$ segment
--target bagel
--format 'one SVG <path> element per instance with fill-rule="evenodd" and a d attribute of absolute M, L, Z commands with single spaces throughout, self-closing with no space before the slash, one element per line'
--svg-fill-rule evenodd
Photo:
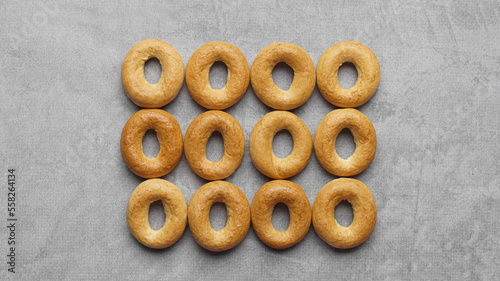
<path fill-rule="evenodd" d="M 308 164 L 312 149 L 312 140 L 311 135 L 307 127 L 301 119 L 292 113 L 287 111 L 274 111 L 265 115 L 254 127 L 251 134 L 249 144 L 251 158 L 253 163 L 258 170 L 265 175 L 274 179 L 285 179 L 293 176 L 300 172 Z M 284 158 L 279 158 L 274 154 L 272 146 L 274 136 L 279 131 L 284 129 L 289 131 L 293 140 L 293 149 L 290 155 Z"/>
<path fill-rule="evenodd" d="M 272 108 L 280 110 L 291 110 L 300 106 L 308 100 L 314 90 L 316 79 L 316 75 L 313 61 L 307 52 L 299 46 L 291 43 L 273 43 L 259 52 L 252 65 L 251 72 L 251 81 L 252 87 L 256 95 L 263 103 Z M 290 88 L 286 91 L 279 88 L 274 82 L 272 76 L 272 72 L 275 66 L 280 62 L 284 62 L 292 68 L 294 72 L 294 77 Z"/>
<path fill-rule="evenodd" d="M 186 201 L 181 191 L 173 184 L 167 181 L 160 179 L 150 179 L 140 183 L 130 196 L 127 208 L 127 220 L 129 229 L 133 236 L 142 244 L 147 247 L 159 249 L 169 247 L 177 241 L 182 235 L 186 227 L 187 213 L 187 206 Z M 149 210 L 151 203 L 161 200 L 165 213 L 165 224 L 158 230 L 154 230 L 150 227 L 149 220 Z"/>
<path fill-rule="evenodd" d="M 124 161 L 131 171 L 137 175 L 144 178 L 154 178 L 163 176 L 170 172 L 178 163 L 182 155 L 183 144 L 181 128 L 175 118 L 164 110 L 156 109 L 142 109 L 135 113 L 126 123 L 123 129 L 121 137 L 121 153 Z M 160 149 L 157 156 L 153 158 L 146 157 L 143 152 L 142 140 L 148 129 L 154 129 L 156 132 Z"/>
<path fill-rule="evenodd" d="M 189 92 L 194 100 L 200 105 L 208 109 L 215 109 L 220 110 L 225 109 L 233 105 L 241 99 L 248 87 L 249 81 L 249 69 L 247 61 L 244 55 L 238 48 L 231 44 L 224 42 L 210 42 L 203 45 L 194 52 L 188 62 L 186 70 L 186 82 Z M 228 76 L 226 85 L 221 89 L 213 89 L 210 84 L 209 79 L 209 73 L 212 65 L 218 61 L 224 62 L 227 67 Z"/>
<path fill-rule="evenodd" d="M 205 249 L 212 251 L 222 251 L 230 249 L 239 244 L 245 237 L 248 231 L 250 224 L 250 207 L 246 197 L 242 191 L 231 183 L 223 181 L 214 181 L 206 184 L 199 188 L 193 195 L 190 201 L 188 209 L 188 221 L 191 232 L 196 242 Z M 209 218 L 210 207 L 217 202 L 221 202 L 225 204 L 227 212 L 227 221 L 225 227 L 219 231 L 215 231 L 211 226 Z"/>
<path fill-rule="evenodd" d="M 369 48 L 360 43 L 352 41 L 346 41 L 334 45 L 327 49 L 321 56 L 317 66 L 317 80 L 318 88 L 325 99 L 334 105 L 340 107 L 358 107 L 365 103 L 373 96 L 376 91 L 380 81 L 380 68 L 377 58 Z M 345 62 L 353 63 L 357 70 L 358 78 L 354 86 L 349 89 L 345 89 L 340 86 L 338 82 L 338 69 Z"/>
<path fill-rule="evenodd" d="M 178 52 L 170 45 L 160 40 L 153 39 L 149 39 L 140 42 L 133 46 L 124 59 L 121 73 L 122 83 L 126 94 L 136 105 L 146 108 L 159 108 L 171 102 L 178 94 L 183 85 L 184 75 L 184 68 L 182 60 Z M 144 63 L 152 58 L 157 58 L 161 64 L 162 70 L 161 76 L 156 84 L 150 84 L 146 79 L 144 73 Z"/>
<path fill-rule="evenodd" d="M 184 149 L 187 161 L 194 172 L 201 177 L 207 180 L 219 180 L 229 177 L 238 167 L 243 159 L 245 143 L 243 130 L 237 120 L 227 113 L 220 111 L 209 111 L 200 115 L 193 120 L 186 131 L 184 142 Z M 220 132 L 224 141 L 224 155 L 219 161 L 215 162 L 211 161 L 206 158 L 206 147 L 208 140 L 214 131 Z"/>
<path fill-rule="evenodd" d="M 306 235 L 310 226 L 312 213 L 311 206 L 306 195 L 300 186 L 290 181 L 282 180 L 275 180 L 265 184 L 258 190 L 253 199 L 251 209 L 251 216 L 253 228 L 260 240 L 271 248 L 282 249 L 288 248 L 300 242 Z M 289 211 L 290 223 L 286 231 L 282 232 L 277 230 L 273 227 L 271 219 L 274 208 L 277 203 L 283 203 L 287 205 Z"/>
<path fill-rule="evenodd" d="M 339 176 L 352 176 L 360 173 L 366 169 L 372 162 L 375 155 L 377 142 L 375 128 L 369 119 L 359 111 L 355 109 L 337 109 L 328 113 L 320 123 L 316 130 L 314 138 L 314 147 L 316 156 L 322 167 L 330 173 Z M 338 135 L 344 128 L 348 128 L 352 133 L 356 147 L 355 151 L 349 158 L 345 159 L 341 158 L 337 153 L 335 147 L 336 139 Z"/>
<path fill-rule="evenodd" d="M 313 206 L 313 211 L 312 220 L 314 228 L 320 238 L 333 247 L 343 249 L 356 247 L 366 241 L 370 236 L 375 226 L 376 222 L 377 214 L 375 201 L 371 192 L 362 182 L 354 179 L 344 178 L 339 178 L 328 183 L 320 190 L 315 199 Z M 335 207 L 343 200 L 347 200 L 352 206 L 354 217 L 351 225 L 347 227 L 339 225 L 335 219 L 334 214 Z"/>

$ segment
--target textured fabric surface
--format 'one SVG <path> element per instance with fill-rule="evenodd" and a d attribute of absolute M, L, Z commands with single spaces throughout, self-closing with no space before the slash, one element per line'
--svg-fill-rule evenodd
<path fill-rule="evenodd" d="M 0 145 L 0 160 L 2 191 L 0 197 L 0 279 L 34 280 L 81 279 L 192 279 L 221 280 L 280 279 L 293 280 L 314 279 L 417 280 L 496 279 L 500 274 L 500 159 L 500 4 L 496 1 L 412 1 L 407 6 L 395 1 L 313 1 L 199 1 L 195 2 L 141 1 L 42 1 L 3 1 L 0 7 Z M 308 52 L 316 65 L 322 53 L 333 44 L 350 39 L 368 45 L 378 58 L 381 69 L 381 84 L 372 99 L 359 108 L 374 123 L 378 140 L 377 153 L 371 167 L 356 177 L 372 190 L 378 209 L 377 225 L 370 239 L 355 250 L 340 251 L 331 248 L 318 237 L 312 228 L 301 243 L 285 251 L 272 250 L 260 242 L 252 229 L 238 247 L 224 253 L 210 253 L 197 245 L 188 228 L 177 243 L 167 250 L 150 250 L 140 245 L 127 229 L 126 208 L 129 196 L 142 179 L 134 175 L 123 163 L 119 147 L 121 131 L 128 118 L 139 109 L 125 96 L 120 77 L 121 64 L 127 52 L 136 43 L 149 37 L 164 40 L 177 49 L 186 65 L 191 54 L 204 43 L 217 40 L 232 43 L 242 50 L 250 66 L 259 51 L 270 43 L 282 41 L 298 44 Z M 242 189 L 250 202 L 259 187 L 269 180 L 254 168 L 249 155 L 248 141 L 252 128 L 262 116 L 271 110 L 259 101 L 250 86 L 241 101 L 226 111 L 237 119 L 244 129 L 246 143 L 244 159 L 238 170 L 227 180 Z M 7 168 L 15 168 L 17 189 L 16 274 L 7 273 Z M 311 203 L 322 186 L 336 178 L 323 170 L 313 153 L 309 165 L 291 180 L 303 188 Z M 176 117 L 184 133 L 192 120 L 205 110 L 193 101 L 184 85 L 178 97 L 164 109 Z M 312 134 L 324 116 L 336 107 L 326 102 L 316 88 L 307 104 L 293 111 L 305 122 Z M 205 181 L 193 173 L 184 156 L 177 167 L 163 178 L 177 185 L 188 200 Z M 290 72 L 282 71 L 277 80 L 291 81 Z M 291 145 L 284 136 L 280 144 Z"/>

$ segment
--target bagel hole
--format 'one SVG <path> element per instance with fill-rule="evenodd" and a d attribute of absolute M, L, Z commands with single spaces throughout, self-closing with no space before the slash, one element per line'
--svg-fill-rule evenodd
<path fill-rule="evenodd" d="M 339 67 L 338 74 L 338 83 L 341 87 L 345 89 L 349 89 L 353 87 L 355 84 L 358 78 L 358 73 L 356 68 L 353 63 L 347 62 L 346 62 Z"/>
<path fill-rule="evenodd" d="M 344 159 L 348 159 L 354 152 L 356 147 L 353 136 L 350 130 L 346 128 L 344 128 L 338 135 L 335 142 L 335 148 L 337 153 L 340 157 Z"/>
<path fill-rule="evenodd" d="M 292 68 L 287 64 L 283 62 L 279 62 L 274 68 L 272 72 L 272 77 L 274 82 L 278 87 L 284 91 L 287 91 L 290 87 L 293 81 L 294 77 L 294 72 Z"/>
<path fill-rule="evenodd" d="M 349 227 L 352 223 L 353 219 L 353 211 L 352 206 L 347 200 L 343 200 L 335 207 L 334 214 L 335 219 L 337 223 L 345 227 Z"/>
<path fill-rule="evenodd" d="M 277 203 L 279 204 L 276 204 L 273 211 L 271 220 L 272 222 L 273 227 L 278 231 L 283 232 L 287 230 L 289 226 L 290 221 L 289 210 L 286 204 L 282 203 Z"/>
<path fill-rule="evenodd" d="M 156 58 L 151 58 L 145 62 L 144 67 L 144 74 L 147 81 L 151 84 L 156 84 L 159 80 L 161 76 L 162 70 L 161 64 L 159 60 Z"/>
<path fill-rule="evenodd" d="M 148 219 L 150 226 L 153 230 L 158 230 L 162 228 L 165 223 L 166 219 L 166 217 L 164 209 L 161 200 L 159 200 L 154 202 L 150 205 Z"/>
<path fill-rule="evenodd" d="M 227 81 L 228 72 L 226 64 L 220 61 L 216 61 L 212 66 L 210 69 L 209 74 L 209 80 L 210 84 L 213 89 L 221 89 L 226 85 Z"/>
<path fill-rule="evenodd" d="M 219 131 L 214 131 L 210 137 L 209 138 L 206 147 L 206 157 L 209 161 L 216 162 L 220 161 L 222 158 L 224 154 L 224 141 L 222 136 Z"/>
<path fill-rule="evenodd" d="M 273 139 L 273 153 L 279 158 L 285 158 L 290 155 L 293 150 L 293 139 L 289 131 L 287 130 L 281 130 L 276 133 L 276 134 Z"/>
<path fill-rule="evenodd" d="M 160 147 L 157 136 L 156 131 L 152 129 L 149 129 L 145 134 L 142 141 L 143 152 L 146 157 L 151 158 L 157 157 L 158 153 L 159 153 Z"/>
<path fill-rule="evenodd" d="M 226 225 L 227 219 L 227 210 L 225 204 L 220 202 L 216 202 L 211 206 L 209 214 L 209 219 L 211 227 L 216 231 L 222 230 Z"/>

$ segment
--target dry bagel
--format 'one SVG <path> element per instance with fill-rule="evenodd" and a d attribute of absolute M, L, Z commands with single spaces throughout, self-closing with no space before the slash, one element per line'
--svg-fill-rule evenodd
<path fill-rule="evenodd" d="M 142 109 L 135 113 L 126 123 L 123 129 L 121 139 L 121 153 L 124 161 L 131 171 L 137 175 L 144 178 L 154 178 L 163 176 L 170 172 L 178 163 L 182 155 L 183 144 L 181 128 L 175 118 L 164 110 L 156 109 Z M 153 158 L 146 157 L 143 152 L 142 140 L 147 130 L 154 129 L 156 132 L 160 149 L 157 156 Z"/>
<path fill-rule="evenodd" d="M 176 242 L 182 235 L 186 226 L 187 214 L 187 206 L 186 201 L 181 191 L 173 184 L 167 181 L 160 179 L 150 179 L 140 183 L 130 196 L 127 208 L 127 219 L 129 228 L 133 236 L 142 244 L 151 248 L 165 248 L 170 246 Z M 165 213 L 165 222 L 162 228 L 158 230 L 153 230 L 150 226 L 148 217 L 150 205 L 157 200 L 161 200 Z"/>
<path fill-rule="evenodd" d="M 380 68 L 377 58 L 369 48 L 360 43 L 352 41 L 346 41 L 334 45 L 327 49 L 322 55 L 317 66 L 317 78 L 318 88 L 325 99 L 334 105 L 340 107 L 356 107 L 360 106 L 369 100 L 376 91 L 380 81 Z M 357 70 L 358 78 L 354 86 L 349 89 L 345 89 L 340 86 L 338 82 L 338 69 L 344 62 L 349 62 L 353 63 Z"/>
<path fill-rule="evenodd" d="M 185 136 L 184 144 L 185 154 L 188 162 L 193 171 L 201 177 L 208 180 L 218 180 L 226 178 L 232 174 L 238 167 L 243 159 L 245 143 L 243 130 L 237 120 L 230 115 L 222 111 L 209 111 L 200 115 L 192 121 L 187 130 Z M 224 143 L 224 156 L 217 162 L 212 162 L 206 158 L 206 147 L 208 140 L 214 131 L 219 131 L 223 137 Z"/>
<path fill-rule="evenodd" d="M 249 81 L 249 69 L 247 61 L 244 55 L 238 48 L 231 44 L 224 42 L 210 42 L 203 45 L 194 52 L 188 62 L 186 70 L 186 84 L 191 95 L 196 102 L 207 109 L 216 109 L 220 110 L 225 109 L 233 105 L 241 99 L 248 87 Z M 220 61 L 226 64 L 228 73 L 226 85 L 221 89 L 213 89 L 210 84 L 209 79 L 209 73 L 212 66 L 216 61 Z"/>
<path fill-rule="evenodd" d="M 211 251 L 222 251 L 230 249 L 239 244 L 245 237 L 248 231 L 250 224 L 250 207 L 246 197 L 242 191 L 231 183 L 223 181 L 214 181 L 206 184 L 199 188 L 193 195 L 190 201 L 188 209 L 188 220 L 190 229 L 193 236 L 197 243 L 204 248 Z M 223 229 L 216 231 L 211 227 L 209 219 L 209 214 L 211 206 L 217 202 L 221 202 L 225 204 L 227 212 L 227 222 Z"/>
<path fill-rule="evenodd" d="M 332 111 L 324 117 L 317 128 L 314 137 L 314 145 L 316 156 L 322 167 L 330 173 L 339 176 L 350 176 L 358 174 L 365 170 L 373 160 L 375 155 L 377 142 L 375 128 L 369 119 L 359 111 L 355 109 L 338 109 Z M 355 151 L 348 159 L 344 159 L 339 156 L 335 149 L 335 144 L 337 136 L 344 128 L 348 128 L 352 133 L 356 147 Z"/>
<path fill-rule="evenodd" d="M 254 127 L 251 134 L 249 143 L 251 159 L 257 169 L 265 175 L 274 179 L 285 179 L 295 175 L 301 171 L 308 164 L 312 149 L 312 141 L 310 133 L 307 127 L 301 119 L 292 113 L 287 111 L 274 111 L 265 115 Z M 290 155 L 284 158 L 278 158 L 274 153 L 272 147 L 273 138 L 277 132 L 284 129 L 289 131 L 293 140 L 293 149 Z"/>
<path fill-rule="evenodd" d="M 139 106 L 147 108 L 159 108 L 171 102 L 178 94 L 183 85 L 184 75 L 184 68 L 182 60 L 178 52 L 170 45 L 160 40 L 153 39 L 149 39 L 140 42 L 133 46 L 124 59 L 121 72 L 122 82 L 125 92 L 130 99 Z M 161 64 L 162 70 L 160 78 L 156 84 L 150 84 L 146 79 L 144 73 L 144 63 L 152 58 L 157 58 Z"/>
<path fill-rule="evenodd" d="M 251 81 L 252 87 L 256 95 L 263 103 L 272 108 L 280 110 L 290 110 L 299 107 L 307 101 L 313 92 L 315 85 L 316 75 L 313 61 L 307 52 L 299 46 L 291 43 L 282 43 L 280 42 L 271 44 L 259 52 L 252 65 L 251 72 Z M 284 62 L 290 66 L 294 71 L 294 77 L 290 88 L 285 92 L 275 84 L 272 77 L 272 72 L 275 66 L 280 62 Z"/>
<path fill-rule="evenodd" d="M 276 180 L 264 184 L 257 192 L 254 197 L 252 202 L 251 213 L 252 223 L 254 230 L 262 242 L 272 248 L 281 249 L 289 248 L 302 240 L 308 232 L 311 222 L 312 210 L 306 195 L 300 186 L 290 181 L 282 180 Z M 277 203 L 282 203 L 286 204 L 289 210 L 290 222 L 288 229 L 284 232 L 278 231 L 272 225 L 271 219 L 274 208 Z"/>
<path fill-rule="evenodd" d="M 325 242 L 334 247 L 343 249 L 356 247 L 366 241 L 370 236 L 375 226 L 376 222 L 377 214 L 375 201 L 371 192 L 362 182 L 354 179 L 345 178 L 341 178 L 332 181 L 324 186 L 317 195 L 314 202 L 312 219 L 315 231 Z M 352 206 L 354 217 L 351 225 L 347 227 L 342 226 L 338 224 L 334 217 L 334 209 L 342 200 L 347 200 Z"/>

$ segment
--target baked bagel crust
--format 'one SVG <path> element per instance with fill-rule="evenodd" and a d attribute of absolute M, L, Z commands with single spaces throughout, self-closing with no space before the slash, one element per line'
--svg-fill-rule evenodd
<path fill-rule="evenodd" d="M 333 247 L 343 249 L 356 247 L 366 241 L 370 236 L 375 226 L 376 222 L 377 214 L 375 201 L 371 192 L 362 182 L 354 179 L 344 178 L 339 178 L 325 185 L 319 192 L 316 197 L 314 202 L 312 219 L 314 228 L 319 237 Z M 347 227 L 339 225 L 335 219 L 334 214 L 335 207 L 343 200 L 347 200 L 352 206 L 354 217 L 351 225 Z"/>
<path fill-rule="evenodd" d="M 300 172 L 308 164 L 312 149 L 312 140 L 311 135 L 307 127 L 301 119 L 292 113 L 285 111 L 274 111 L 265 115 L 254 127 L 251 134 L 249 143 L 251 159 L 258 170 L 265 175 L 274 179 L 285 179 L 293 176 Z M 272 146 L 274 136 L 279 131 L 283 129 L 289 131 L 293 140 L 293 149 L 290 155 L 284 158 L 279 158 L 274 154 Z"/>
<path fill-rule="evenodd" d="M 210 42 L 203 45 L 194 52 L 188 62 L 186 70 L 186 84 L 191 95 L 196 102 L 207 109 L 216 109 L 220 110 L 225 109 L 233 105 L 241 99 L 248 87 L 249 81 L 249 69 L 247 61 L 244 55 L 238 48 L 231 44 L 224 42 Z M 209 73 L 212 66 L 217 61 L 223 62 L 227 67 L 228 76 L 226 85 L 221 89 L 213 89 L 210 84 L 209 79 Z"/>
<path fill-rule="evenodd" d="M 283 249 L 291 247 L 301 241 L 306 235 L 309 229 L 311 223 L 312 209 L 306 195 L 300 186 L 290 181 L 282 180 L 276 180 L 264 184 L 256 193 L 252 201 L 251 214 L 252 223 L 254 230 L 261 241 L 270 247 L 278 249 Z M 273 227 L 271 219 L 274 208 L 277 203 L 284 203 L 288 207 L 290 219 L 290 222 L 287 230 L 283 232 L 277 230 Z"/>
<path fill-rule="evenodd" d="M 127 219 L 129 228 L 133 236 L 142 244 L 147 247 L 160 249 L 168 247 L 175 243 L 182 235 L 186 227 L 187 215 L 187 206 L 186 201 L 181 191 L 173 184 L 167 181 L 160 179 L 151 179 L 145 181 L 138 185 L 131 195 L 127 207 Z M 150 227 L 149 220 L 149 211 L 151 203 L 161 200 L 165 214 L 165 222 L 162 228 L 158 230 L 154 230 Z"/>
<path fill-rule="evenodd" d="M 352 41 L 346 41 L 334 45 L 327 49 L 321 56 L 317 66 L 317 82 L 320 92 L 327 101 L 338 107 L 357 107 L 367 102 L 373 95 L 376 91 L 380 81 L 380 68 L 377 58 L 369 48 L 360 43 Z M 340 86 L 338 82 L 338 71 L 340 66 L 346 62 L 353 63 L 357 70 L 358 78 L 354 86 L 349 89 L 345 89 Z"/>
<path fill-rule="evenodd" d="M 237 120 L 230 115 L 222 111 L 209 111 L 200 115 L 193 120 L 186 131 L 184 142 L 185 155 L 190 166 L 195 173 L 206 180 L 219 180 L 229 177 L 239 166 L 244 156 L 245 143 L 243 130 Z M 219 161 L 215 162 L 211 161 L 206 158 L 206 147 L 208 140 L 214 131 L 220 132 L 223 138 L 224 144 L 224 155 Z"/>
<path fill-rule="evenodd" d="M 374 159 L 376 148 L 377 140 L 374 126 L 366 116 L 356 109 L 337 109 L 327 114 L 316 129 L 314 141 L 315 154 L 322 167 L 330 173 L 339 176 L 352 176 L 360 173 L 366 169 Z M 337 153 L 335 147 L 336 139 L 338 135 L 344 128 L 348 128 L 353 136 L 356 147 L 355 151 L 349 158 L 345 159 L 341 158 Z"/>
<path fill-rule="evenodd" d="M 241 190 L 229 182 L 221 181 L 214 181 L 206 184 L 199 188 L 193 195 L 190 201 L 188 209 L 188 220 L 190 229 L 193 236 L 197 243 L 204 248 L 211 251 L 222 251 L 230 249 L 236 246 L 245 238 L 250 226 L 250 207 L 247 198 Z M 221 202 L 225 204 L 227 212 L 227 221 L 225 227 L 219 231 L 215 231 L 211 226 L 209 218 L 210 207 L 217 202 Z"/>
<path fill-rule="evenodd" d="M 135 113 L 126 123 L 123 129 L 121 137 L 121 154 L 126 165 L 137 175 L 144 178 L 154 178 L 163 176 L 170 172 L 178 163 L 182 155 L 183 142 L 181 129 L 175 118 L 164 110 L 156 109 L 142 109 Z M 147 130 L 154 129 L 156 132 L 160 149 L 157 156 L 153 158 L 148 158 L 143 154 L 142 140 Z"/>
<path fill-rule="evenodd" d="M 171 102 L 178 94 L 183 85 L 184 75 L 184 68 L 182 60 L 178 52 L 170 45 L 160 40 L 153 39 L 149 39 L 140 42 L 133 46 L 126 56 L 123 62 L 121 74 L 123 86 L 126 94 L 134 103 L 141 107 L 148 108 L 159 108 Z M 162 70 L 161 76 L 156 84 L 150 84 L 146 79 L 144 73 L 144 63 L 152 58 L 157 58 L 161 64 Z"/>
<path fill-rule="evenodd" d="M 307 52 L 297 45 L 289 43 L 283 43 L 279 42 L 270 45 L 261 50 L 253 62 L 251 70 L 251 81 L 252 87 L 256 95 L 263 103 L 272 108 L 280 110 L 290 110 L 299 107 L 307 101 L 313 92 L 315 85 L 316 75 L 313 61 Z M 280 62 L 284 62 L 292 68 L 294 72 L 294 77 L 291 85 L 289 89 L 285 91 L 278 87 L 274 82 L 272 76 L 272 72 L 275 66 Z"/>

